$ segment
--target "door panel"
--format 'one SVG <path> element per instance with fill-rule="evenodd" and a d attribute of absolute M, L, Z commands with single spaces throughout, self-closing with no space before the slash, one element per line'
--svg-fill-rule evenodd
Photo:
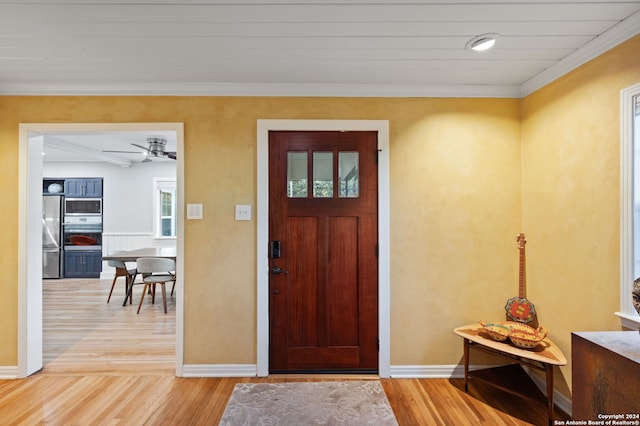
<path fill-rule="evenodd" d="M 286 296 L 288 300 L 288 326 L 289 331 L 288 342 L 290 346 L 299 347 L 316 346 L 318 342 L 317 330 L 315 326 L 318 322 L 315 299 L 318 290 L 316 273 L 317 269 L 317 218 L 311 217 L 290 217 L 288 221 L 288 231 L 287 239 L 290 249 L 290 255 L 288 264 L 290 269 L 287 277 L 288 283 L 288 292 Z"/>
<path fill-rule="evenodd" d="M 287 272 L 272 273 L 270 277 L 270 372 L 316 371 L 377 371 L 378 298 L 377 255 L 377 132 L 269 132 L 270 189 L 269 240 L 282 242 L 280 257 L 270 259 L 270 269 L 276 267 Z"/>
<path fill-rule="evenodd" d="M 331 334 L 327 336 L 327 342 L 329 346 L 358 346 L 358 326 L 359 311 L 358 306 L 358 284 L 357 233 L 358 224 L 357 218 L 332 217 L 328 219 L 328 240 L 335 242 L 328 247 L 327 278 L 327 298 L 330 302 L 327 306 L 327 320 L 328 330 Z"/>

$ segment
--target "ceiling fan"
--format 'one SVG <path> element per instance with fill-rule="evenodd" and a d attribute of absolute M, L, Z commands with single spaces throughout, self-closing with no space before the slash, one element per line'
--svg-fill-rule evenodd
<path fill-rule="evenodd" d="M 142 154 L 145 154 L 145 159 L 141 162 L 150 162 L 152 157 L 158 158 L 161 157 L 166 157 L 170 159 L 176 160 L 176 152 L 166 151 L 166 146 L 167 142 L 166 138 L 158 137 L 147 137 L 148 148 L 134 143 L 130 144 L 143 150 Z M 128 151 L 110 150 L 106 150 L 102 152 L 119 153 L 142 153 L 139 151 Z"/>

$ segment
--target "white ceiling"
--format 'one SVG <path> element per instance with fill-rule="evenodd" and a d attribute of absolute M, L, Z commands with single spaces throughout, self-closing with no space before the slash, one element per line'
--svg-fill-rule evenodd
<path fill-rule="evenodd" d="M 151 130 L 147 131 L 72 132 L 49 132 L 44 134 L 43 153 L 43 162 L 104 162 L 123 167 L 129 167 L 141 164 L 145 164 L 149 161 L 154 162 L 175 162 L 174 160 L 161 156 L 147 159 L 144 150 L 131 144 L 148 147 L 147 138 L 152 137 L 164 138 L 167 142 L 165 150 L 169 152 L 176 152 L 177 143 L 176 134 L 172 131 Z M 115 153 L 106 151 L 129 151 Z"/>
<path fill-rule="evenodd" d="M 348 96 L 481 96 L 520 97 L 530 92 L 640 32 L 640 1 L 584 0 L 464 0 L 376 0 L 247 0 L 237 3 L 227 0 L 6 0 L 0 1 L 0 94 L 130 94 Z M 501 35 L 493 50 L 481 54 L 464 48 L 473 36 L 493 32 Z"/>

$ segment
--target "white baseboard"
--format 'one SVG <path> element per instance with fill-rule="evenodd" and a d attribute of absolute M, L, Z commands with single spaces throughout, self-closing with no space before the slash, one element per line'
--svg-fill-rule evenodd
<path fill-rule="evenodd" d="M 253 377 L 257 376 L 257 364 L 188 364 L 183 366 L 183 377 Z M 464 374 L 462 365 L 404 365 L 402 366 L 390 366 L 390 373 L 391 378 L 463 378 Z M 469 370 L 474 370 L 487 368 L 496 366 L 472 365 Z"/>
<path fill-rule="evenodd" d="M 257 364 L 199 364 L 191 365 L 184 365 L 182 369 L 182 377 L 189 377 L 193 378 L 198 377 L 257 377 Z"/>
<path fill-rule="evenodd" d="M 392 378 L 464 378 L 464 366 L 455 364 L 457 365 L 413 365 L 391 366 L 390 369 Z M 499 366 L 497 365 L 469 365 L 469 371 L 479 370 Z"/>
<path fill-rule="evenodd" d="M 391 378 L 452 378 L 450 377 L 459 378 L 463 378 L 464 374 L 463 366 L 457 365 L 402 365 L 400 366 L 390 366 L 390 374 Z"/>
<path fill-rule="evenodd" d="M 257 364 L 193 364 L 182 366 L 182 377 L 192 378 L 203 377 L 257 377 Z M 390 378 L 464 378 L 463 366 L 459 365 L 403 365 L 390 367 Z M 572 403 L 570 398 L 556 391 L 554 391 L 554 403 L 567 414 L 572 414 Z M 19 378 L 19 371 L 17 366 L 0 366 L 0 380 Z M 531 374 L 526 367 L 525 370 L 546 397 L 546 384 L 543 379 L 535 374 Z M 469 370 L 477 370 L 496 366 L 472 365 Z"/>
<path fill-rule="evenodd" d="M 183 366 L 183 377 L 253 377 L 257 376 L 257 364 L 192 364 Z M 405 366 L 390 366 L 391 378 L 463 378 L 463 367 L 459 365 L 436 365 L 432 366 L 424 365 L 409 365 Z M 476 365 L 478 366 L 470 366 L 470 370 L 487 368 L 493 366 Z"/>
<path fill-rule="evenodd" d="M 460 365 L 405 365 L 403 366 L 391 366 L 390 370 L 392 378 L 464 378 L 464 368 Z M 572 411 L 572 399 L 557 391 L 554 391 L 554 404 L 567 414 L 571 415 Z M 544 379 L 536 374 L 532 374 L 530 370 L 525 366 L 524 370 L 530 376 L 532 380 L 542 393 L 546 396 L 546 383 Z M 469 365 L 470 371 L 483 369 L 497 366 L 493 365 L 489 366 L 481 365 Z"/>
<path fill-rule="evenodd" d="M 257 377 L 257 365 L 253 364 L 198 364 L 196 365 L 184 365 L 182 369 L 182 377 L 192 378 L 203 377 Z M 405 365 L 390 367 L 391 378 L 463 378 L 464 374 L 463 366 L 458 365 Z M 554 403 L 567 414 L 572 415 L 572 402 L 570 398 L 556 391 L 554 391 Z M 0 380 L 19 379 L 19 371 L 17 366 L 0 366 Z M 529 372 L 524 368 L 541 391 L 546 397 L 546 384 L 542 378 Z M 478 365 L 468 367 L 472 370 L 487 368 L 490 366 Z"/>
<path fill-rule="evenodd" d="M 18 366 L 0 366 L 0 380 L 15 379 L 20 378 Z"/>
<path fill-rule="evenodd" d="M 570 415 L 572 414 L 572 399 L 557 391 L 554 391 L 554 404 L 560 408 L 561 410 Z M 536 374 L 532 374 L 528 367 L 524 366 L 524 369 L 531 378 L 535 384 L 545 396 L 547 395 L 546 388 L 546 383 L 544 379 Z"/>
<path fill-rule="evenodd" d="M 257 364 L 192 364 L 182 366 L 182 377 L 192 378 L 205 377 L 257 377 Z M 399 365 L 390 367 L 390 378 L 464 378 L 464 367 L 460 365 Z M 567 414 L 572 414 L 572 403 L 570 398 L 556 391 L 554 391 L 554 403 Z M 0 380 L 20 378 L 17 366 L 0 366 Z M 544 379 L 531 373 L 525 366 L 525 370 L 542 393 L 546 396 L 546 384 Z M 469 365 L 470 371 L 494 367 L 495 365 L 490 366 L 484 365 Z"/>

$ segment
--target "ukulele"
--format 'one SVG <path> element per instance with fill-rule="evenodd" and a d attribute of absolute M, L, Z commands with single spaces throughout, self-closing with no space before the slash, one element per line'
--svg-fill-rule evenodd
<path fill-rule="evenodd" d="M 536 313 L 534 304 L 527 300 L 525 294 L 525 279 L 526 275 L 525 266 L 525 246 L 526 242 L 524 234 L 520 233 L 516 238 L 518 243 L 519 255 L 519 296 L 508 300 L 505 308 L 507 316 L 514 321 L 524 323 L 531 323 L 536 317 Z"/>

